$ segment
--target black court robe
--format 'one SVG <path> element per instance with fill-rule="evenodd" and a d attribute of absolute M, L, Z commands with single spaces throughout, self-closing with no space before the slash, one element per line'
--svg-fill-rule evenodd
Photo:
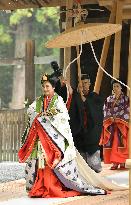
<path fill-rule="evenodd" d="M 72 98 L 69 110 L 70 121 L 70 125 L 74 142 L 75 145 L 79 152 L 86 152 L 91 155 L 96 152 L 99 148 L 99 142 L 102 130 L 103 120 L 103 109 L 104 101 L 102 97 L 94 92 L 89 93 L 87 97 L 85 102 L 83 102 L 81 98 L 79 93 L 75 90 L 73 90 Z M 67 96 L 67 91 L 66 86 L 61 87 L 59 83 L 55 91 L 64 99 L 64 102 L 66 102 Z M 84 126 L 84 112 L 86 112 L 87 122 L 86 129 Z"/>
<path fill-rule="evenodd" d="M 70 120 L 70 124 L 74 141 L 76 148 L 81 152 L 86 152 L 90 155 L 94 154 L 99 148 L 99 143 L 102 130 L 103 120 L 103 108 L 104 100 L 97 94 L 93 92 L 88 94 L 88 95 L 85 102 L 82 101 L 80 95 L 76 92 L 72 95 L 72 99 L 69 111 Z M 84 112 L 86 112 L 87 123 L 86 124 L 86 129 L 84 126 Z"/>
<path fill-rule="evenodd" d="M 67 89 L 66 85 L 61 86 L 60 80 L 58 80 L 55 87 L 55 91 L 58 95 L 62 97 L 65 103 L 66 103 L 67 99 Z"/>
<path fill-rule="evenodd" d="M 103 122 L 103 116 L 104 118 L 103 111 L 104 99 L 102 99 L 99 95 L 94 92 L 92 92 L 86 97 L 86 101 L 84 102 L 84 106 L 86 111 L 87 117 L 87 127 L 83 134 L 84 136 L 84 143 L 83 150 L 87 151 L 89 153 L 87 154 L 92 154 L 96 152 L 97 151 L 99 147 L 99 143 L 102 130 Z"/>

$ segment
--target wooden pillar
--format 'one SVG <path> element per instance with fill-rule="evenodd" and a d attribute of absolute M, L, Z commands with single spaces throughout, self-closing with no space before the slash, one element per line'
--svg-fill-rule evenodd
<path fill-rule="evenodd" d="M 65 29 L 63 27 L 63 23 L 65 23 L 65 15 L 66 17 L 65 12 L 61 12 L 66 9 L 64 8 L 66 7 L 60 7 L 60 18 L 59 22 L 60 32 L 61 34 Z M 59 62 L 60 68 L 62 68 L 63 70 L 64 66 L 64 48 L 60 48 L 60 56 L 59 60 L 60 58 Z"/>
<path fill-rule="evenodd" d="M 130 34 L 129 45 L 129 49 L 128 62 L 128 82 L 127 83 L 130 88 L 131 88 L 131 21 L 130 23 Z M 129 97 L 129 90 L 127 90 L 127 94 Z"/>
<path fill-rule="evenodd" d="M 80 60 L 80 58 L 78 58 L 77 61 L 78 75 L 78 81 L 79 87 L 79 91 L 82 97 L 83 94 L 82 89 L 81 73 Z M 79 44 L 78 46 L 76 46 L 77 56 L 77 58 L 80 52 L 80 49 Z M 80 22 L 83 24 L 81 21 L 81 15 L 78 16 L 79 20 L 78 18 L 79 22 L 78 20 L 78 24 L 79 26 Z M 78 4 L 78 10 L 81 10 L 81 6 L 82 5 Z"/>
<path fill-rule="evenodd" d="M 129 136 L 128 134 L 129 142 L 129 159 L 126 160 L 126 167 L 129 168 L 129 205 L 131 205 L 131 91 L 130 89 L 130 93 L 128 90 L 128 93 L 127 93 L 129 97 L 130 101 L 130 113 L 129 128 Z M 128 85 L 131 89 L 131 25 L 130 23 L 130 36 L 129 45 L 129 49 L 128 64 Z"/>
<path fill-rule="evenodd" d="M 111 36 L 109 36 L 105 38 L 102 51 L 100 62 L 100 64 L 104 69 L 106 61 L 107 57 L 110 44 L 110 42 Z M 103 76 L 103 72 L 99 66 L 97 74 L 94 88 L 94 92 L 99 93 L 100 89 Z M 113 23 L 115 22 L 116 10 L 116 2 L 114 2 L 112 6 L 111 15 L 110 13 L 109 23 Z"/>
<path fill-rule="evenodd" d="M 129 140 L 129 159 L 127 161 L 128 166 L 129 170 L 129 205 L 131 205 L 131 105 L 130 108 L 130 113 L 129 128 L 129 136 L 128 134 Z M 131 92 L 130 90 L 130 94 L 129 97 L 131 103 Z"/>
<path fill-rule="evenodd" d="M 73 0 L 66 0 L 66 11 L 67 9 L 66 16 L 66 29 L 68 29 L 72 27 L 72 18 L 69 18 L 69 14 L 68 10 L 73 8 Z M 64 51 L 64 68 L 65 70 L 67 66 L 70 62 L 71 58 L 71 48 L 65 48 Z M 66 78 L 68 81 L 69 83 L 70 81 L 70 68 L 69 68 L 66 74 Z"/>
<path fill-rule="evenodd" d="M 113 67 L 113 77 L 118 78 L 119 78 L 120 68 L 120 61 L 121 45 L 121 31 L 120 31 L 115 34 L 114 47 L 114 52 Z M 116 10 L 116 24 L 122 24 L 122 20 L 123 4 L 123 0 L 117 0 L 116 3 L 117 1 Z"/>
<path fill-rule="evenodd" d="M 35 98 L 35 67 L 34 63 L 35 49 L 35 41 L 33 40 L 28 40 L 26 41 L 25 52 L 25 100 L 28 100 L 29 104 L 33 102 Z"/>
<path fill-rule="evenodd" d="M 77 59 L 78 75 L 78 83 L 81 83 L 81 71 L 80 62 L 80 58 Z M 80 51 L 79 46 L 76 46 L 77 56 L 78 56 Z"/>
<path fill-rule="evenodd" d="M 129 127 L 129 131 L 128 135 L 129 141 L 129 159 L 126 160 L 126 167 L 129 168 L 129 205 L 131 205 L 131 105 L 130 108 L 130 114 Z M 129 97 L 131 103 L 131 90 L 129 96 Z"/>

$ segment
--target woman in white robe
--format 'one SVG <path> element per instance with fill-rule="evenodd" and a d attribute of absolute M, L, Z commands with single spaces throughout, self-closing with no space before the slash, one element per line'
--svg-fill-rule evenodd
<path fill-rule="evenodd" d="M 44 75 L 41 80 L 43 95 L 38 98 L 29 106 L 28 110 L 28 114 L 30 121 L 26 130 L 25 135 L 27 136 L 25 141 L 23 145 L 18 154 L 20 162 L 27 162 L 28 169 L 26 171 L 27 176 L 30 169 L 33 168 L 34 172 L 33 173 L 31 169 L 31 176 L 27 183 L 27 190 L 30 197 L 67 197 L 79 195 L 83 194 L 96 195 L 102 195 L 107 193 L 106 189 L 107 190 L 118 190 L 125 189 L 125 187 L 120 187 L 112 183 L 101 177 L 92 170 L 91 170 L 75 148 L 69 124 L 69 117 L 67 109 L 63 99 L 54 92 L 55 84 L 54 80 L 49 77 L 51 76 Z"/>

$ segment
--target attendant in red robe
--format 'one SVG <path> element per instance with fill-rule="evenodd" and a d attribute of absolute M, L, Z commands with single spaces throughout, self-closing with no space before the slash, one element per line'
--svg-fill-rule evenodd
<path fill-rule="evenodd" d="M 103 145 L 103 151 L 104 163 L 108 163 L 107 164 L 111 163 L 113 164 L 111 167 L 112 170 L 117 169 L 120 165 L 120 169 L 124 169 L 125 167 L 125 162 L 128 157 L 128 139 L 129 119 L 129 99 L 122 91 L 122 87 L 120 83 L 116 81 L 113 80 L 112 83 L 113 91 L 113 95 L 110 96 L 106 99 L 104 107 L 104 115 L 103 128 L 101 137 L 100 144 Z"/>

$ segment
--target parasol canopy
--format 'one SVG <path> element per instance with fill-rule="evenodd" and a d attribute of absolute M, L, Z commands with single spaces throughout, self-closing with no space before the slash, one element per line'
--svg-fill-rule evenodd
<path fill-rule="evenodd" d="M 45 46 L 48 48 L 63 48 L 68 47 L 75 46 L 98 40 L 104 38 L 113 34 L 120 31 L 122 28 L 122 26 L 118 24 L 102 23 L 101 24 L 95 23 L 92 24 L 88 23 L 89 24 L 84 24 L 73 27 L 56 36 L 56 37 L 46 43 Z"/>

